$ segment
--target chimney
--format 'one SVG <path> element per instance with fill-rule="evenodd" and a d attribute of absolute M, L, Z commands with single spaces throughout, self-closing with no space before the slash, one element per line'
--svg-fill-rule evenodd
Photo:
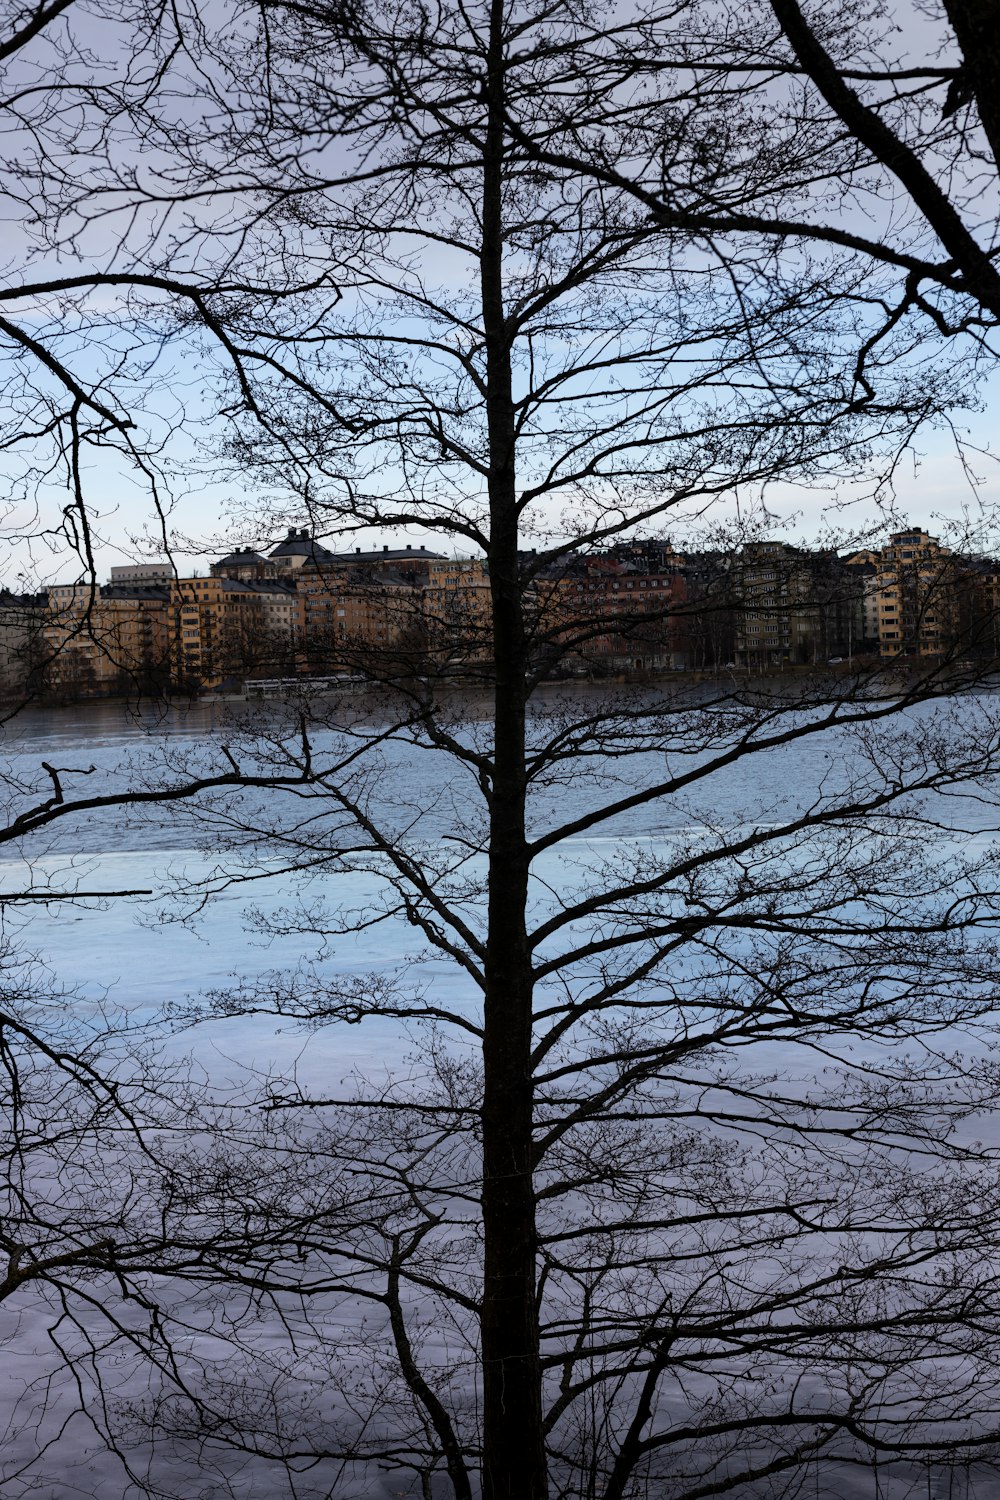
<path fill-rule="evenodd" d="M 406 551 L 408 552 L 412 551 L 412 547 L 409 543 L 406 546 Z"/>
<path fill-rule="evenodd" d="M 356 547 L 355 552 L 356 550 L 356 555 L 361 555 L 361 549 L 360 547 Z"/>
<path fill-rule="evenodd" d="M 294 528 L 290 528 L 287 535 L 286 542 L 292 542 L 296 540 L 296 532 Z"/>
<path fill-rule="evenodd" d="M 383 544 L 383 553 L 387 553 L 389 549 L 387 544 Z"/>

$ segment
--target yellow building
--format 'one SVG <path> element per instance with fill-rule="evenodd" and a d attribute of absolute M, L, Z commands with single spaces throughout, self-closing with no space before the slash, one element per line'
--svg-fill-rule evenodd
<path fill-rule="evenodd" d="M 106 696 L 161 689 L 166 685 L 169 672 L 169 620 L 167 591 L 161 587 L 58 585 L 48 590 L 44 622 L 39 633 L 38 668 L 47 691 L 70 697 Z"/>
<path fill-rule="evenodd" d="M 367 565 L 306 565 L 298 570 L 294 581 L 302 602 L 304 659 L 307 671 L 320 674 L 368 672 L 375 676 L 419 669 L 424 650 L 425 632 L 421 588 L 409 579 L 396 575 L 392 569 Z"/>
<path fill-rule="evenodd" d="M 438 667 L 450 666 L 458 669 L 492 662 L 492 608 L 489 576 L 485 562 L 478 559 L 436 560 L 429 561 L 426 582 L 423 589 L 423 611 L 427 650 L 430 658 Z"/>
<path fill-rule="evenodd" d="M 284 675 L 294 670 L 295 656 L 301 645 L 304 618 L 303 601 L 295 590 L 279 582 L 245 582 L 225 576 L 194 577 L 174 579 L 170 591 L 172 677 L 177 686 L 216 687 L 230 678 Z"/>
<path fill-rule="evenodd" d="M 879 649 L 882 657 L 931 657 L 944 654 L 953 639 L 957 626 L 957 586 L 961 567 L 951 551 L 924 530 L 913 529 L 895 533 L 876 555 L 875 593 L 877 600 Z"/>

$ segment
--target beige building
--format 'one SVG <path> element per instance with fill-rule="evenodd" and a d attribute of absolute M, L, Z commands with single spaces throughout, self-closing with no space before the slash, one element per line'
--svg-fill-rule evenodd
<path fill-rule="evenodd" d="M 304 531 L 294 532 L 269 555 L 292 579 L 301 601 L 303 642 L 302 666 L 307 673 L 395 673 L 424 670 L 427 663 L 428 640 L 433 625 L 440 651 L 455 647 L 460 611 L 480 608 L 485 577 L 482 563 L 452 563 L 422 547 L 383 548 L 334 554 L 321 547 Z"/>
<path fill-rule="evenodd" d="M 296 575 L 296 585 L 302 601 L 305 670 L 318 673 L 392 672 L 405 670 L 408 664 L 418 670 L 424 647 L 423 593 L 420 587 L 395 575 L 391 570 L 324 566 L 320 568 L 305 566 Z"/>
<path fill-rule="evenodd" d="M 168 561 L 162 561 L 153 563 L 120 565 L 110 568 L 110 586 L 131 585 L 139 585 L 147 587 L 169 585 L 175 575 L 175 570 Z"/>
<path fill-rule="evenodd" d="M 426 582 L 423 589 L 423 611 L 428 655 L 438 667 L 451 666 L 457 669 L 492 661 L 492 608 L 489 576 L 485 562 L 479 559 L 435 560 L 428 562 Z"/>
<path fill-rule="evenodd" d="M 71 697 L 107 696 L 160 689 L 167 684 L 170 663 L 168 594 L 165 589 L 138 585 L 98 587 L 74 584 L 55 586 L 48 590 L 44 623 L 39 632 L 39 659 L 37 668 L 48 692 Z"/>
<path fill-rule="evenodd" d="M 943 654 L 953 638 L 958 624 L 956 587 L 961 567 L 951 552 L 925 531 L 914 529 L 895 533 L 876 554 L 876 589 L 880 656 L 887 658 L 906 656 L 930 657 Z"/>
<path fill-rule="evenodd" d="M 174 580 L 170 592 L 172 677 L 178 686 L 217 687 L 228 679 L 285 675 L 295 670 L 295 659 L 302 643 L 304 612 L 303 601 L 296 591 L 279 582 L 246 582 L 225 576 L 193 577 Z"/>

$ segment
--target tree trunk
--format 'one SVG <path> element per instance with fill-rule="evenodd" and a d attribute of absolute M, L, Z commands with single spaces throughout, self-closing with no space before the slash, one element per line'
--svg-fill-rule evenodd
<path fill-rule="evenodd" d="M 954 81 L 945 105 L 946 114 L 957 112 L 965 103 L 974 98 L 982 127 L 989 141 L 996 163 L 1000 168 L 1000 31 L 995 0 L 945 0 L 945 10 L 952 25 L 962 54 L 962 62 L 958 77 Z"/>
<path fill-rule="evenodd" d="M 525 640 L 518 556 L 514 417 L 511 370 L 511 331 L 505 318 L 503 268 L 503 98 L 505 86 L 503 44 L 504 0 L 493 0 L 486 85 L 488 120 L 484 145 L 481 280 L 487 367 L 491 532 L 489 557 L 495 660 L 495 767 L 491 804 L 489 899 L 483 1056 L 483 1185 L 484 1281 L 481 1325 L 484 1417 L 483 1489 L 486 1500 L 543 1500 L 547 1490 L 542 1420 L 536 1286 L 536 1240 L 533 1165 L 531 1052 L 532 998 L 531 957 L 525 932 L 528 868 L 525 832 Z"/>

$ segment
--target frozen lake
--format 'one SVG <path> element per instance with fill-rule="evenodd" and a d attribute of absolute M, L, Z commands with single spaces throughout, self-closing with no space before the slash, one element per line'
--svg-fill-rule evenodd
<path fill-rule="evenodd" d="M 418 979 L 437 1006 L 475 1018 L 479 998 L 467 973 L 426 945 L 398 912 L 339 933 L 338 912 L 370 913 L 385 900 L 385 884 L 370 868 L 315 868 L 304 878 L 288 873 L 290 850 L 277 838 L 255 844 L 242 827 L 297 828 L 298 855 L 344 840 L 343 820 L 324 805 L 306 805 L 296 789 L 265 789 L 210 802 L 207 818 L 185 806 L 89 812 L 58 820 L 15 845 L 0 846 L 0 891 L 37 893 L 38 902 L 4 907 L 6 935 L 36 955 L 53 985 L 71 990 L 80 1013 L 104 1003 L 140 1021 L 196 1002 L 204 993 L 252 982 L 263 972 L 297 969 L 364 985 L 375 974 Z M 653 860 L 685 840 L 693 845 L 735 828 L 764 827 L 794 819 L 853 779 L 882 775 L 878 743 L 865 749 L 842 729 L 719 768 L 710 781 L 661 802 L 642 804 L 542 851 L 534 866 L 533 908 L 541 914 L 615 862 Z M 131 717 L 117 704 L 26 713 L 6 727 L 5 748 L 10 805 L 16 813 L 52 784 L 42 762 L 56 770 L 67 797 L 226 769 L 225 745 L 245 768 L 250 754 L 226 704 L 198 704 Z M 242 1087 L 253 1074 L 294 1074 L 301 1088 L 329 1097 L 360 1075 L 374 1082 L 407 1069 L 417 1036 L 413 1026 L 383 1017 L 306 1029 L 261 1013 L 186 1025 L 167 1046 L 196 1056 L 201 1071 L 222 1088 Z M 0 1329 L 10 1353 L 0 1384 L 0 1409 L 9 1420 L 2 1481 L 4 1496 L 81 1497 L 121 1500 L 138 1493 L 77 1417 L 59 1436 L 60 1397 L 40 1384 L 25 1401 L 26 1371 L 37 1383 L 58 1366 L 46 1337 L 53 1309 L 26 1304 L 0 1309 Z M 355 789 L 391 833 L 442 869 L 462 835 L 469 843 L 456 867 L 456 899 L 474 930 L 483 914 L 475 886 L 483 867 L 475 846 L 481 830 L 481 800 L 473 771 L 437 748 L 390 735 L 377 746 L 375 771 L 363 774 Z M 529 837 L 582 818 L 609 798 L 626 797 L 670 771 L 681 774 L 711 750 L 689 748 L 683 735 L 669 752 L 649 745 L 614 766 L 588 757 L 532 792 Z M 987 855 L 999 822 L 991 783 L 937 797 L 932 808 L 944 854 Z M 240 1463 L 197 1478 L 165 1460 L 169 1482 L 190 1495 L 279 1500 L 268 1467 Z M 777 1070 L 792 1091 L 805 1077 L 802 1053 L 779 1042 L 755 1049 L 754 1067 Z M 874 1480 L 880 1496 L 932 1495 L 932 1475 L 909 1473 Z M 876 1500 L 872 1479 L 846 1470 L 821 1491 Z M 389 1478 L 368 1490 L 341 1480 L 337 1500 L 411 1493 Z M 355 705 L 347 734 L 360 740 L 380 719 Z M 454 732 L 471 751 L 481 742 L 482 727 L 456 719 Z M 538 735 L 554 733 L 565 698 L 554 694 Z M 964 1490 L 952 1474 L 949 1500 L 990 1493 L 967 1476 Z M 46 903 L 45 891 L 130 893 Z M 994 700 L 970 701 L 956 712 L 991 719 Z M 322 933 L 307 930 L 306 909 L 335 914 Z M 319 730 L 312 735 L 316 754 L 329 753 L 334 737 Z M 978 1134 L 1000 1141 L 994 1121 L 976 1120 Z M 255 723 L 273 733 L 278 719 L 266 711 Z M 35 1464 L 42 1440 L 54 1446 Z M 192 882 L 208 899 L 190 900 Z"/>

